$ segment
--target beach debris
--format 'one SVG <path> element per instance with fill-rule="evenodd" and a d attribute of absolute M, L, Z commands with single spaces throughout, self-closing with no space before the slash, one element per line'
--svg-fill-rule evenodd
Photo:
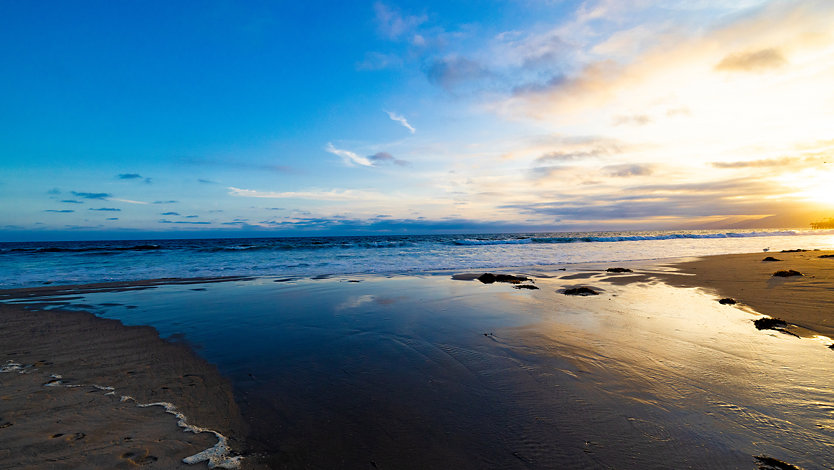
<path fill-rule="evenodd" d="M 767 256 L 761 261 L 766 262 L 772 262 L 781 261 L 781 260 L 771 256 Z"/>
<path fill-rule="evenodd" d="M 633 272 L 631 269 L 619 267 L 615 267 L 613 268 L 608 268 L 607 267 L 606 272 L 617 273 L 628 273 Z"/>
<path fill-rule="evenodd" d="M 789 250 L 781 250 L 782 253 L 791 253 L 806 252 L 809 250 L 805 249 L 791 249 Z"/>
<path fill-rule="evenodd" d="M 827 254 L 825 255 L 820 255 L 819 258 L 834 258 L 834 254 Z"/>
<path fill-rule="evenodd" d="M 503 282 L 507 283 L 518 284 L 524 281 L 530 280 L 529 278 L 522 276 L 518 276 L 503 274 L 499 274 L 485 273 L 476 278 L 481 282 L 485 284 L 490 284 L 496 282 Z"/>
<path fill-rule="evenodd" d="M 723 299 L 719 299 L 718 302 L 723 305 L 734 305 L 737 303 L 736 300 L 735 300 L 731 298 L 721 298 Z"/>
<path fill-rule="evenodd" d="M 529 284 L 521 284 L 513 286 L 513 288 L 518 289 L 522 289 L 537 290 L 540 288 L 536 286 Z"/>
<path fill-rule="evenodd" d="M 764 455 L 754 456 L 757 461 L 757 465 L 760 470 L 802 470 L 796 466 L 780 460 L 775 458 Z"/>
<path fill-rule="evenodd" d="M 781 271 L 774 272 L 771 276 L 778 277 L 786 277 L 803 276 L 800 272 L 793 270 L 779 270 Z"/>
<path fill-rule="evenodd" d="M 567 289 L 563 292 L 565 296 L 566 295 L 574 295 L 583 296 L 598 295 L 598 292 L 594 291 L 594 290 L 587 287 L 581 286 L 583 287 L 571 288 Z"/>
<path fill-rule="evenodd" d="M 756 328 L 759 330 L 769 329 L 778 330 L 782 328 L 787 327 L 788 323 L 783 320 L 775 318 L 768 317 L 765 317 L 754 320 L 753 322 Z"/>

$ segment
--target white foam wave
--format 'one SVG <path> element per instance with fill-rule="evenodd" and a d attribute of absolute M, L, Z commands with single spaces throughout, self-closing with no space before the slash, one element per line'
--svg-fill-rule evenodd
<path fill-rule="evenodd" d="M 196 454 L 186 457 L 182 461 L 188 465 L 207 462 L 208 468 L 231 469 L 239 468 L 243 460 L 243 456 L 231 456 L 232 449 L 229 445 L 227 437 L 220 433 L 211 429 L 189 424 L 185 415 L 177 409 L 175 405 L 169 402 L 140 403 L 132 396 L 124 395 L 120 397 L 121 402 L 133 401 L 137 407 L 144 408 L 156 406 L 163 407 L 167 413 L 174 415 L 177 419 L 177 425 L 185 430 L 196 434 L 207 433 L 214 434 L 218 441 L 215 445 Z M 115 396 L 115 387 L 92 384 L 66 384 L 62 382 L 62 376 L 58 374 L 49 374 L 50 380 L 43 385 L 47 387 L 84 388 L 93 388 L 106 392 L 104 396 Z M 0 367 L 0 373 L 8 373 L 12 372 L 25 373 L 34 365 L 24 365 L 10 360 Z"/>

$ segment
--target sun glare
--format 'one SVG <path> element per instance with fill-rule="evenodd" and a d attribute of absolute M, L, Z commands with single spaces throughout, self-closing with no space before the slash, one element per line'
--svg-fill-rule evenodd
<path fill-rule="evenodd" d="M 785 184 L 797 189 L 795 196 L 802 199 L 834 207 L 834 168 L 826 168 L 822 170 L 816 169 L 807 169 L 791 175 L 782 180 Z M 827 167 L 832 164 L 826 164 Z"/>

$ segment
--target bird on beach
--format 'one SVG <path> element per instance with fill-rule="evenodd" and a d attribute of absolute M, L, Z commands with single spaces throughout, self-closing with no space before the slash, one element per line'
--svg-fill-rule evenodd
<path fill-rule="evenodd" d="M 768 248 L 764 248 L 763 251 L 764 252 L 768 252 L 770 249 L 770 247 L 766 247 Z"/>

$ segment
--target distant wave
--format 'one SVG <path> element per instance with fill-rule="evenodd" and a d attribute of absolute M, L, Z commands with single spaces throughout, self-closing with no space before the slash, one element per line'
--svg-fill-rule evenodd
<path fill-rule="evenodd" d="M 504 239 L 469 239 L 453 240 L 452 244 L 465 246 L 471 245 L 531 244 L 529 243 L 548 244 L 579 243 L 586 242 L 612 242 L 635 241 L 680 239 L 708 239 L 783 236 L 792 236 L 801 234 L 795 231 L 763 231 L 761 232 L 735 232 L 699 234 L 695 233 L 667 233 L 655 235 L 594 236 L 560 237 L 539 237 Z"/>

